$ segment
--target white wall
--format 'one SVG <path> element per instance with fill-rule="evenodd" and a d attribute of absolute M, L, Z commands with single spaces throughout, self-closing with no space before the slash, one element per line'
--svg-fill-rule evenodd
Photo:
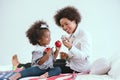
<path fill-rule="evenodd" d="M 58 27 L 57 26 L 54 21 L 53 16 L 57 10 L 65 6 L 72 5 L 70 6 L 74 6 L 79 9 L 80 12 L 82 16 L 82 21 L 80 25 L 83 26 L 90 32 L 93 39 L 93 49 L 92 60 L 94 60 L 100 57 L 104 57 L 108 58 L 112 55 L 116 53 L 119 54 L 120 42 L 120 36 L 119 38 L 120 30 L 120 1 L 118 0 L 49 0 L 51 1 L 47 0 L 0 0 L 0 65 L 6 65 L 11 64 L 11 59 L 12 55 L 17 54 L 19 58 L 20 62 L 24 63 L 27 62 L 31 61 L 31 52 L 34 48 L 29 42 L 25 35 L 26 30 L 28 29 L 31 24 L 37 20 L 45 20 L 49 25 L 51 29 L 51 35 L 52 39 L 51 44 L 53 46 L 55 41 L 59 39 L 60 39 L 61 34 L 65 34 L 65 32 L 64 32 Z M 63 50 L 64 48 L 60 49 Z"/>

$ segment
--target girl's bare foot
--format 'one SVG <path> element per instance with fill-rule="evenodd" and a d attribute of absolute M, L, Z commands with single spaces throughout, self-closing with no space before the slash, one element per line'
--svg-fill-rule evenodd
<path fill-rule="evenodd" d="M 16 67 L 20 64 L 19 63 L 16 53 L 12 58 L 12 62 L 13 66 L 17 66 Z"/>
<path fill-rule="evenodd" d="M 50 77 L 49 76 L 47 71 L 46 73 L 45 73 L 38 78 L 42 79 Z"/>

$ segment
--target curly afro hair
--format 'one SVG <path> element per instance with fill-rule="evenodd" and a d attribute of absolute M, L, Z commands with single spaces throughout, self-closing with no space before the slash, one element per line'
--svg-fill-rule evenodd
<path fill-rule="evenodd" d="M 46 22 L 42 21 L 36 21 L 26 32 L 26 37 L 28 37 L 29 41 L 32 45 L 36 45 L 39 44 L 38 40 L 43 36 L 44 32 L 44 31 L 48 30 L 49 32 L 48 25 L 47 26 Z M 42 27 L 43 25 L 47 27 Z"/>
<path fill-rule="evenodd" d="M 67 6 L 67 7 L 61 9 L 57 11 L 57 12 L 54 17 L 55 21 L 58 26 L 62 26 L 60 24 L 60 19 L 62 18 L 66 18 L 72 21 L 73 20 L 77 21 L 76 22 L 77 25 L 80 21 L 81 23 L 81 16 L 77 9 L 71 6 Z"/>

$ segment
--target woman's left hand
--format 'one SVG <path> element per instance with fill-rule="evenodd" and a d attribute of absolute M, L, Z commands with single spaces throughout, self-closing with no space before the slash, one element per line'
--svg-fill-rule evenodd
<path fill-rule="evenodd" d="M 72 47 L 72 44 L 68 38 L 66 38 L 62 40 L 62 42 L 64 45 L 65 46 L 69 49 L 73 48 Z"/>

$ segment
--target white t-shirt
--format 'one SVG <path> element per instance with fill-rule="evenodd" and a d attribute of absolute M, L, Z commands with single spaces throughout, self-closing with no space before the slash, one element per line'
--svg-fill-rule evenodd
<path fill-rule="evenodd" d="M 48 60 L 46 60 L 43 64 L 39 65 L 37 64 L 38 60 L 40 60 L 41 57 L 43 57 L 44 51 L 48 46 L 47 47 L 41 46 L 37 46 L 37 47 L 32 53 L 32 66 L 37 66 L 41 69 L 53 68 L 53 65 L 54 55 L 49 56 Z M 52 54 L 53 54 L 53 53 L 52 52 Z"/>

